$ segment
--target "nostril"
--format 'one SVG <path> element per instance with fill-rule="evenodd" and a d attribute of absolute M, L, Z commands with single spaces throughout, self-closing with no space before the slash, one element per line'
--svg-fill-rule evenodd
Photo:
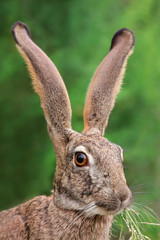
<path fill-rule="evenodd" d="M 118 197 L 121 202 L 125 201 L 128 197 L 130 195 L 126 192 L 122 192 L 120 193 L 119 193 L 117 197 Z"/>
<path fill-rule="evenodd" d="M 129 207 L 131 205 L 132 201 L 132 194 L 129 188 L 127 186 L 123 187 L 125 186 L 121 187 L 120 187 L 115 190 L 115 193 L 117 197 L 121 202 L 121 204 L 125 209 L 125 207 Z"/>

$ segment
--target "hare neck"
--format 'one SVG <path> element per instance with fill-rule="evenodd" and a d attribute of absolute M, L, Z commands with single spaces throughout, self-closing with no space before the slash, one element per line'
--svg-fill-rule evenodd
<path fill-rule="evenodd" d="M 63 209 L 60 208 L 55 205 L 53 201 L 50 204 L 49 208 L 49 212 L 52 223 L 53 229 L 51 230 L 56 233 L 55 240 L 69 240 L 67 239 L 74 240 L 72 239 L 81 240 L 109 240 L 109 229 L 111 225 L 112 220 L 112 216 L 98 216 L 98 215 L 89 218 L 84 215 L 82 211 L 74 211 Z"/>

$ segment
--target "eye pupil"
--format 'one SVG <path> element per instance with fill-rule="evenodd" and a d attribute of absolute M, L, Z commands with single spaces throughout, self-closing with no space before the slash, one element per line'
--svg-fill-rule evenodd
<path fill-rule="evenodd" d="M 88 164 L 88 158 L 86 154 L 81 152 L 77 152 L 76 154 L 75 152 L 75 160 L 74 158 L 76 166 L 80 167 L 85 166 Z"/>
<path fill-rule="evenodd" d="M 77 157 L 77 160 L 80 164 L 83 163 L 84 159 L 84 155 L 83 154 L 79 154 Z"/>

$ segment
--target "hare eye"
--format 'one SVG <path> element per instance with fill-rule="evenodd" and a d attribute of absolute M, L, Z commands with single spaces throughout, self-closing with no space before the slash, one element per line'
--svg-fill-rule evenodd
<path fill-rule="evenodd" d="M 75 155 L 74 159 L 76 166 L 81 167 L 89 165 L 88 164 L 88 158 L 86 154 L 81 152 L 76 152 Z"/>

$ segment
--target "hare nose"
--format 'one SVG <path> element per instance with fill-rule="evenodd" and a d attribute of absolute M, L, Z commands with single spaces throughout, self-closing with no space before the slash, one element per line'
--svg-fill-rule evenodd
<path fill-rule="evenodd" d="M 115 189 L 114 188 L 115 194 L 117 197 L 121 202 L 121 204 L 126 205 L 123 207 L 129 207 L 131 205 L 132 201 L 132 194 L 130 190 L 126 184 L 122 183 Z"/>

